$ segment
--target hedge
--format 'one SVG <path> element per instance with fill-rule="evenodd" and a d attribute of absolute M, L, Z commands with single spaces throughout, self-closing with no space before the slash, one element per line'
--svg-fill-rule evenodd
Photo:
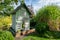
<path fill-rule="evenodd" d="M 0 31 L 0 40 L 14 40 L 14 38 L 12 34 L 8 31 Z"/>

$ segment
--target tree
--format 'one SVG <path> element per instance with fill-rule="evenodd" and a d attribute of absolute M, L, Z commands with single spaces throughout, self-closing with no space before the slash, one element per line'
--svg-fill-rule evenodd
<path fill-rule="evenodd" d="M 14 2 L 17 6 L 18 2 L 17 4 L 18 0 L 0 0 L 0 13 L 10 13 L 13 9 L 14 11 L 14 6 L 13 8 Z M 22 4 L 24 1 L 24 0 L 20 0 Z"/>
<path fill-rule="evenodd" d="M 38 31 L 41 30 L 41 29 L 46 27 L 47 26 L 48 26 L 50 30 L 57 31 L 58 30 L 59 32 L 60 22 L 60 7 L 55 5 L 49 5 L 51 6 L 47 6 L 39 10 L 37 13 L 35 20 L 37 22 L 36 27 L 37 29 Z M 39 28 L 37 28 L 37 27 L 38 27 Z M 38 30 L 38 29 L 39 29 L 39 30 Z"/>

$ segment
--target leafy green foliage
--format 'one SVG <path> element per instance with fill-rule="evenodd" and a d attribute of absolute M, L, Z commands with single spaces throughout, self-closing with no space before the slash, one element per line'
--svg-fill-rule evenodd
<path fill-rule="evenodd" d="M 0 29 L 0 40 L 14 40 L 14 38 L 10 32 L 8 31 L 1 31 Z"/>
<path fill-rule="evenodd" d="M 28 35 L 29 36 L 22 39 L 24 40 L 38 40 L 36 39 L 41 40 L 60 40 L 60 32 L 56 31 L 47 31 L 43 34 L 39 33 L 41 34 L 36 33 L 32 33 Z"/>
<path fill-rule="evenodd" d="M 39 10 L 36 16 L 35 19 L 34 19 L 37 23 L 36 23 L 37 25 L 36 27 L 38 27 L 37 29 L 41 30 L 41 29 L 39 29 L 42 26 L 44 28 L 44 25 L 46 26 L 47 25 L 49 27 L 50 30 L 59 30 L 59 23 L 60 23 L 60 8 L 57 6 L 56 5 L 50 5 L 50 6 L 47 6 Z M 39 24 L 40 23 L 40 24 Z M 43 23 L 43 24 L 42 24 Z M 39 24 L 39 25 L 38 24 Z M 40 25 L 40 26 L 39 25 Z M 39 26 L 39 27 L 38 27 Z"/>
<path fill-rule="evenodd" d="M 11 16 L 6 16 L 0 15 L 0 28 L 5 28 L 3 27 L 10 29 L 8 28 L 12 25 L 9 25 L 12 23 Z"/>
<path fill-rule="evenodd" d="M 37 32 L 38 33 L 40 37 L 53 38 L 60 38 L 60 32 L 57 31 L 59 31 L 60 21 L 60 8 L 58 6 L 54 5 L 49 5 L 51 6 L 46 6 L 38 11 L 36 17 L 35 16 L 34 20 L 36 23 L 35 27 Z M 51 30 L 52 30 L 52 31 L 51 32 Z"/>
<path fill-rule="evenodd" d="M 30 26 L 31 28 L 35 28 L 36 23 L 34 19 L 34 18 L 35 17 L 31 18 L 30 22 Z"/>
<path fill-rule="evenodd" d="M 0 13 L 2 11 L 4 13 L 10 13 L 13 9 L 14 11 L 14 7 L 13 6 L 15 2 L 15 4 L 19 1 L 17 0 L 0 0 Z"/>
<path fill-rule="evenodd" d="M 58 31 L 46 31 L 43 35 L 44 37 L 51 38 L 60 39 L 60 32 Z"/>
<path fill-rule="evenodd" d="M 42 23 L 44 22 L 37 24 L 36 27 L 36 31 L 41 34 L 43 34 L 48 30 L 49 30 L 47 25 L 45 24 L 47 23 Z"/>

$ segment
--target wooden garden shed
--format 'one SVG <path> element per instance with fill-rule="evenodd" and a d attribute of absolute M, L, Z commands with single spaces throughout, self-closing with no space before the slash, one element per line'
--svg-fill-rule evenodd
<path fill-rule="evenodd" d="M 29 30 L 30 28 L 30 20 L 33 15 L 33 14 L 25 4 L 26 3 L 21 3 L 21 5 L 20 5 L 13 11 L 12 12 L 12 29 L 16 32 L 22 30 Z"/>

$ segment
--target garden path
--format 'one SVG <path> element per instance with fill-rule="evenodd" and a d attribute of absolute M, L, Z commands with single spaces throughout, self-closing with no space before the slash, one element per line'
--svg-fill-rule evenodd
<path fill-rule="evenodd" d="M 26 37 L 26 35 L 29 35 L 31 33 L 35 32 L 35 29 L 32 29 L 27 32 L 27 34 L 26 33 L 24 34 L 24 32 L 23 33 L 24 35 L 20 36 L 20 34 L 17 35 L 17 37 L 15 37 L 15 40 L 23 40 L 24 37 Z M 24 35 L 25 35 L 25 36 Z"/>

